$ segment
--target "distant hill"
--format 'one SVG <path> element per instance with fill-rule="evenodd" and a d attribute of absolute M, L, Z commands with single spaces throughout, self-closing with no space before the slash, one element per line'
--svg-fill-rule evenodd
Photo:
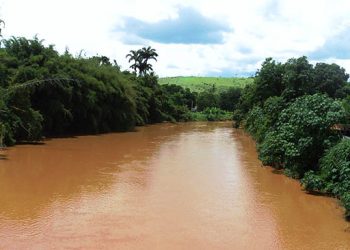
<path fill-rule="evenodd" d="M 189 88 L 192 91 L 200 92 L 211 87 L 214 83 L 219 92 L 230 87 L 236 87 L 243 88 L 244 86 L 253 82 L 254 78 L 243 78 L 233 77 L 229 78 L 223 77 L 184 77 L 180 77 L 167 77 L 159 79 L 159 84 L 163 85 L 164 84 L 172 84 L 179 85 L 185 88 Z"/>

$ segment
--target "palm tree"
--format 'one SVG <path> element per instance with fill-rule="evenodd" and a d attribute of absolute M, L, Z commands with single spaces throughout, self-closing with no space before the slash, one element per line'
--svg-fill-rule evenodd
<path fill-rule="evenodd" d="M 153 72 L 153 68 L 151 64 L 143 62 L 139 67 L 139 71 L 141 76 L 147 75 L 145 74 L 148 72 Z"/>
<path fill-rule="evenodd" d="M 133 64 L 129 67 L 132 69 L 133 69 L 135 74 L 137 73 L 137 69 L 139 69 L 141 62 L 140 52 L 139 51 L 141 50 L 134 51 L 136 50 L 130 50 L 130 53 L 126 55 L 126 58 L 129 58 L 129 64 L 132 60 L 133 62 Z"/>
<path fill-rule="evenodd" d="M 125 56 L 129 58 L 129 62 L 133 61 L 133 64 L 130 66 L 134 71 L 136 75 L 138 69 L 139 75 L 142 76 L 147 74 L 147 72 L 151 71 L 152 73 L 153 69 L 152 65 L 147 62 L 150 60 L 155 60 L 157 61 L 156 57 L 158 56 L 155 49 L 154 49 L 149 46 L 150 47 L 143 47 L 143 48 L 136 51 L 134 50 L 130 50 L 130 53 Z"/>
<path fill-rule="evenodd" d="M 157 54 L 155 49 L 154 49 L 149 46 L 150 47 L 143 47 L 141 50 L 141 54 L 146 64 L 149 61 L 147 60 L 152 60 L 152 59 L 156 61 L 157 61 L 156 57 L 158 57 L 158 54 Z"/>

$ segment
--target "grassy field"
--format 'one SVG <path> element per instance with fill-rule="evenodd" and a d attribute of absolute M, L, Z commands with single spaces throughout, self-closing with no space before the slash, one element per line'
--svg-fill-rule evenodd
<path fill-rule="evenodd" d="M 192 91 L 200 92 L 211 87 L 214 83 L 218 91 L 226 89 L 230 87 L 238 87 L 243 88 L 244 86 L 253 82 L 253 78 L 240 78 L 234 77 L 230 78 L 218 77 L 167 77 L 163 78 L 160 78 L 159 81 L 160 84 L 174 84 L 179 85 L 185 88 L 189 88 Z"/>

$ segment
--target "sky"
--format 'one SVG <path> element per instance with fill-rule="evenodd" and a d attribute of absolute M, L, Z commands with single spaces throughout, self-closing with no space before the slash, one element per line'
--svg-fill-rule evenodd
<path fill-rule="evenodd" d="M 68 49 L 74 55 L 81 53 L 86 56 L 103 55 L 116 60 L 123 69 L 128 69 L 129 64 L 125 56 L 130 50 L 136 50 L 145 46 L 150 46 L 156 49 L 159 55 L 158 61 L 154 63 L 154 70 L 159 77 L 172 76 L 211 76 L 220 77 L 243 76 L 253 76 L 265 58 L 270 57 L 281 62 L 293 57 L 307 56 L 312 63 L 321 62 L 336 63 L 343 67 L 350 73 L 350 1 L 346 0 L 202 0 L 98 0 L 0 0 L 0 19 L 4 20 L 6 25 L 2 32 L 4 38 L 15 36 L 23 36 L 32 39 L 36 34 L 46 45 L 54 44 L 56 49 L 61 53 Z"/>

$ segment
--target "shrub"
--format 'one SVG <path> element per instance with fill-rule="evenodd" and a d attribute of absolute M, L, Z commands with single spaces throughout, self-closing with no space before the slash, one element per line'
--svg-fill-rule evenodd
<path fill-rule="evenodd" d="M 302 184 L 304 188 L 308 191 L 314 191 L 332 194 L 340 199 L 344 206 L 347 211 L 347 215 L 350 216 L 350 140 L 344 139 L 326 152 L 324 157 L 321 158 L 320 163 L 320 170 L 317 172 L 311 171 L 307 172 L 302 180 Z"/>
<path fill-rule="evenodd" d="M 324 153 L 326 149 L 333 145 L 340 139 L 340 135 L 332 129 L 333 125 L 340 122 L 344 117 L 344 111 L 340 103 L 324 95 L 316 94 L 309 96 L 304 96 L 299 98 L 287 108 L 282 111 L 276 124 L 276 128 L 266 134 L 266 138 L 259 147 L 260 158 L 265 164 L 280 165 L 297 177 L 302 177 L 307 170 L 317 170 L 318 161 Z"/>
<path fill-rule="evenodd" d="M 206 108 L 203 112 L 204 115 L 208 121 L 217 121 L 232 120 L 232 113 L 213 107 L 215 108 Z"/>

